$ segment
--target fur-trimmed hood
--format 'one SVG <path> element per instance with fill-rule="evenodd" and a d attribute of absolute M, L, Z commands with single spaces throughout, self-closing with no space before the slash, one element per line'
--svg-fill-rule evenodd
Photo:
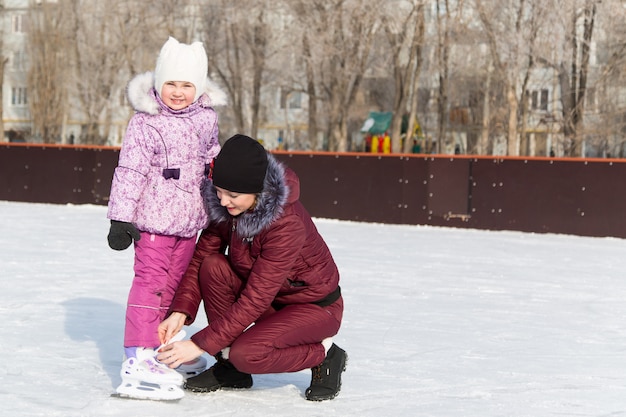
<path fill-rule="evenodd" d="M 258 195 L 256 205 L 254 209 L 237 216 L 237 236 L 241 238 L 252 238 L 270 225 L 282 215 L 286 205 L 295 201 L 299 198 L 299 181 L 294 172 L 287 168 L 268 153 L 268 166 L 262 192 Z M 210 222 L 216 223 L 229 222 L 232 218 L 227 209 L 221 205 L 212 182 L 208 181 L 204 185 L 202 192 Z"/>
<path fill-rule="evenodd" d="M 135 111 L 143 112 L 154 115 L 158 114 L 160 109 L 160 105 L 155 96 L 154 84 L 155 80 L 153 71 L 149 71 L 135 76 L 128 84 L 126 91 L 129 102 Z M 225 92 L 216 84 L 207 77 L 206 87 L 204 92 L 192 106 L 197 104 L 203 107 L 212 107 L 227 105 L 227 97 Z"/>

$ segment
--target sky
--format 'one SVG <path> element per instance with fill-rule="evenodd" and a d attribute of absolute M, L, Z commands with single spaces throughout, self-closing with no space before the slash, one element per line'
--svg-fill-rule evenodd
<path fill-rule="evenodd" d="M 38 204 L 0 201 L 0 324 L 0 416 L 120 416 L 183 417 L 205 416 L 340 417 L 477 416 L 626 416 L 626 240 L 620 239 L 407 225 L 389 225 L 314 219 L 339 265 L 345 308 L 343 326 L 334 340 L 349 356 L 341 392 L 333 401 L 309 402 L 303 398 L 311 376 L 309 370 L 287 374 L 254 375 L 254 387 L 248 390 L 225 390 L 207 394 L 188 393 L 178 403 L 111 398 L 120 380 L 125 303 L 132 278 L 132 248 L 118 253 L 107 247 L 108 223 L 105 206 Z M 201 319 L 186 329 L 188 336 L 207 325 Z"/>

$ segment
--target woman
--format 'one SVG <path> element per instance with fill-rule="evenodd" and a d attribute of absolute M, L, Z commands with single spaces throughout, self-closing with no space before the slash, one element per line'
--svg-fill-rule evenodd
<path fill-rule="evenodd" d="M 339 287 L 339 274 L 331 253 L 299 199 L 299 181 L 295 173 L 278 162 L 255 140 L 243 135 L 236 135 L 226 142 L 214 162 L 211 183 L 207 183 L 204 195 L 210 222 L 199 238 L 193 258 L 171 304 L 171 315 L 159 325 L 159 337 L 164 344 L 184 326 L 192 323 L 203 300 L 209 325 L 186 341 L 173 342 L 161 349 L 158 360 L 174 368 L 207 352 L 218 360 L 211 368 L 186 381 L 185 388 L 195 392 L 209 392 L 224 388 L 248 388 L 252 386 L 252 374 L 294 372 L 312 368 L 311 386 L 305 391 L 307 400 L 321 401 L 334 398 L 339 391 L 348 355 L 330 340 L 340 329 L 343 312 L 343 301 Z"/>

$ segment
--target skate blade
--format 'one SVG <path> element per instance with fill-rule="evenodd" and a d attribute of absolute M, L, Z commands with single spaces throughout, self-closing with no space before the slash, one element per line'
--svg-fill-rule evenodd
<path fill-rule="evenodd" d="M 129 384 L 125 386 L 118 387 L 115 393 L 111 393 L 111 397 L 118 398 L 143 400 L 162 401 L 178 401 L 184 397 L 184 391 L 179 386 L 171 386 L 166 389 L 162 389 L 156 384 L 151 384 L 143 382 L 138 385 L 133 385 Z"/>
<path fill-rule="evenodd" d="M 174 403 L 178 402 L 183 398 L 171 399 L 161 399 L 144 397 L 140 397 L 130 396 L 125 394 L 121 394 L 116 392 L 110 394 L 111 399 L 112 398 L 116 398 L 132 400 L 149 401 L 169 402 Z"/>

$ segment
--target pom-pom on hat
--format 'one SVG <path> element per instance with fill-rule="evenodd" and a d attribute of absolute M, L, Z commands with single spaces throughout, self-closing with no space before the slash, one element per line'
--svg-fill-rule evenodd
<path fill-rule="evenodd" d="M 263 146 L 257 141 L 245 135 L 237 134 L 226 141 L 214 161 L 212 176 L 214 186 L 234 192 L 255 194 L 262 191 L 268 163 L 267 153 Z"/>
<path fill-rule="evenodd" d="M 154 86 L 158 94 L 160 95 L 164 83 L 171 81 L 181 81 L 193 83 L 196 90 L 194 102 L 205 92 L 208 69 L 208 60 L 206 52 L 201 42 L 195 42 L 191 44 L 186 44 L 178 42 L 175 38 L 170 37 L 162 47 L 156 63 L 155 74 L 155 82 Z"/>

